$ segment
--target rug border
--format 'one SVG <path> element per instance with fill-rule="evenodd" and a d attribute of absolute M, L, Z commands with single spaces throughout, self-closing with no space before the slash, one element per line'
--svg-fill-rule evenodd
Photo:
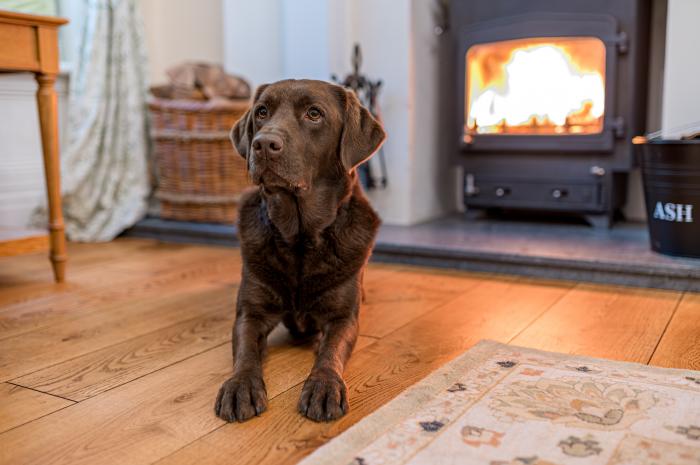
<path fill-rule="evenodd" d="M 502 343 L 487 339 L 481 340 L 465 352 L 442 366 L 414 384 L 372 413 L 361 419 L 345 431 L 317 449 L 297 465 L 326 465 L 349 464 L 354 458 L 354 454 L 368 445 L 389 428 L 413 412 L 412 406 L 430 400 L 434 394 L 449 387 L 454 381 L 455 377 L 463 375 L 463 371 L 477 366 L 492 356 L 495 350 L 505 348 L 525 351 L 558 359 L 573 360 L 594 363 L 603 362 L 610 366 L 641 369 L 646 372 L 665 374 L 672 372 L 682 376 L 700 376 L 700 371 L 651 366 L 636 362 L 621 361 L 547 351 Z"/>

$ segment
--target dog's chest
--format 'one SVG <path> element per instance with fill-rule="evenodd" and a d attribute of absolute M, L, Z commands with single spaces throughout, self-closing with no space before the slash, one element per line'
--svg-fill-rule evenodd
<path fill-rule="evenodd" d="M 291 242 L 280 230 L 268 215 L 263 205 L 259 203 L 243 209 L 240 223 L 243 255 L 246 270 L 263 282 L 288 304 L 306 306 L 344 283 L 356 281 L 369 255 L 378 224 L 376 217 L 369 207 L 353 201 L 350 207 L 341 209 L 330 226 L 313 234 L 305 233 L 297 234 Z"/>
<path fill-rule="evenodd" d="M 367 253 L 362 250 L 348 249 L 348 247 L 338 243 L 332 235 L 323 235 L 316 241 L 305 240 L 290 244 L 271 236 L 257 247 L 245 247 L 253 244 L 244 244 L 244 253 L 251 270 L 258 277 L 277 290 L 280 295 L 285 295 L 294 300 L 312 300 L 325 291 L 332 288 L 358 274 L 365 262 Z"/>
<path fill-rule="evenodd" d="M 279 259 L 278 265 L 285 269 L 288 275 L 296 278 L 296 285 L 308 287 L 313 284 L 313 280 L 331 280 L 335 277 L 346 276 L 355 272 L 361 260 L 361 253 L 348 250 L 342 244 L 338 244 L 333 238 L 322 236 L 313 241 L 309 239 L 303 238 L 294 244 L 278 244 L 277 251 Z"/>

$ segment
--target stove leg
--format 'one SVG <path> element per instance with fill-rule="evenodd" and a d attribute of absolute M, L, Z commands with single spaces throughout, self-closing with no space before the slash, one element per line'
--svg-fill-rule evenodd
<path fill-rule="evenodd" d="M 613 222 L 613 214 L 590 214 L 584 215 L 584 219 L 595 229 L 611 229 Z"/>
<path fill-rule="evenodd" d="M 468 208 L 463 212 L 464 218 L 468 221 L 475 221 L 483 219 L 487 216 L 486 212 L 482 209 Z"/>

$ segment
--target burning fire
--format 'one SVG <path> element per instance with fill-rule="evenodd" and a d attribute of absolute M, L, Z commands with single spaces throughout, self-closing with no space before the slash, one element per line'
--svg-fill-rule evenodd
<path fill-rule="evenodd" d="M 605 47 L 600 39 L 589 37 L 581 38 L 551 38 L 516 40 L 477 45 L 470 48 L 467 54 L 467 121 L 465 134 L 588 134 L 601 132 L 603 127 L 605 92 L 604 76 L 605 64 Z"/>

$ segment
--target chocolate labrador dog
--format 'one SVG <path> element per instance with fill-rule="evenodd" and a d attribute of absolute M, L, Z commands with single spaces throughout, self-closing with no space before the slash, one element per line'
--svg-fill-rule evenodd
<path fill-rule="evenodd" d="M 244 421 L 263 412 L 268 404 L 261 364 L 268 334 L 281 321 L 295 338 L 316 338 L 317 352 L 315 363 L 303 387 L 298 407 L 300 413 L 315 421 L 332 421 L 348 411 L 347 393 L 342 374 L 357 338 L 362 276 L 380 221 L 362 191 L 355 168 L 376 151 L 386 137 L 383 129 L 351 91 L 326 82 L 307 80 L 287 80 L 257 88 L 252 107 L 231 130 L 231 139 L 238 152 L 245 158 L 250 177 L 259 188 L 243 197 L 240 208 L 239 227 L 243 264 L 233 334 L 233 376 L 222 385 L 216 400 L 215 413 L 226 421 Z"/>

